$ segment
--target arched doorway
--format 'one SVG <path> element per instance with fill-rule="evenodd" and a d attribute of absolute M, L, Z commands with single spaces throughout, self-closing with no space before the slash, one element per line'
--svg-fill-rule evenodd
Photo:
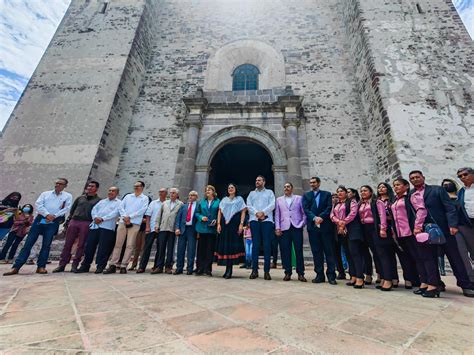
<path fill-rule="evenodd" d="M 260 145 L 254 142 L 246 140 L 237 140 L 226 144 L 215 153 L 211 161 L 209 176 L 209 184 L 213 185 L 217 188 L 218 196 L 221 198 L 226 195 L 227 184 L 231 182 L 235 183 L 239 189 L 239 194 L 245 198 L 248 196 L 249 192 L 255 189 L 255 179 L 257 175 L 263 175 L 266 179 L 266 187 L 274 190 L 274 175 L 272 169 L 273 163 L 272 158 L 266 149 Z"/>

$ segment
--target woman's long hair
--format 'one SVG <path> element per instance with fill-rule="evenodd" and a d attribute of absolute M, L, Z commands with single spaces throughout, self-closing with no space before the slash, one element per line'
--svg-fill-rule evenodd
<path fill-rule="evenodd" d="M 1 205 L 17 208 L 21 199 L 22 195 L 18 192 L 13 192 L 9 194 L 1 201 Z M 14 196 L 18 196 L 18 200 L 13 200 L 12 197 Z"/>
<path fill-rule="evenodd" d="M 395 194 L 392 188 L 388 183 L 382 182 L 377 185 L 377 199 L 379 199 L 382 197 L 378 194 L 378 190 L 381 185 L 385 186 L 387 190 L 388 199 L 390 203 L 393 203 L 395 200 Z"/>

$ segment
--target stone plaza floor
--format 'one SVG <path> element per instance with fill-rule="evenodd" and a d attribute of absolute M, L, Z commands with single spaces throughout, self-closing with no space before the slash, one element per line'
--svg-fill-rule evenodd
<path fill-rule="evenodd" d="M 380 292 L 371 285 L 359 291 L 347 286 L 341 281 L 337 285 L 304 283 L 294 280 L 284 283 L 282 269 L 272 270 L 273 281 L 248 279 L 249 271 L 234 269 L 235 278 L 227 280 L 222 279 L 223 268 L 216 267 L 212 278 L 208 277 L 138 274 L 130 271 L 127 275 L 61 274 L 35 275 L 35 266 L 24 266 L 20 275 L 0 278 L 0 351 L 7 354 L 34 353 L 132 352 L 185 354 L 190 353 L 285 353 L 296 354 L 319 353 L 370 354 L 474 354 L 474 299 L 463 297 L 452 276 L 444 277 L 448 289 L 440 299 L 425 299 L 402 287 L 390 292 Z M 1 274 L 9 269 L 9 265 L 1 265 Z M 309 281 L 315 274 L 311 271 L 306 274 Z M 53 262 L 47 269 L 51 270 L 57 265 Z"/>

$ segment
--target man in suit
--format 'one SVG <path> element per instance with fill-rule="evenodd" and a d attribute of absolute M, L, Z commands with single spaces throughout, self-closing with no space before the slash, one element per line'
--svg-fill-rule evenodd
<path fill-rule="evenodd" d="M 195 191 L 191 191 L 188 196 L 188 202 L 181 207 L 178 213 L 175 224 L 175 234 L 178 238 L 177 255 L 177 265 L 175 273 L 173 274 L 178 275 L 183 273 L 184 261 L 187 248 L 187 275 L 192 275 L 194 268 L 194 262 L 196 250 L 196 234 L 195 225 L 196 223 L 195 212 L 197 205 L 198 193 Z"/>
<path fill-rule="evenodd" d="M 284 186 L 284 196 L 277 198 L 275 212 L 275 232 L 279 241 L 281 251 L 283 267 L 285 271 L 284 281 L 290 281 L 292 272 L 291 256 L 292 252 L 292 245 L 294 245 L 296 258 L 296 269 L 298 276 L 298 280 L 303 282 L 307 281 L 304 275 L 303 240 L 303 229 L 306 219 L 302 205 L 302 197 L 297 195 L 293 195 L 293 186 L 290 182 L 286 182 Z"/>
<path fill-rule="evenodd" d="M 165 273 L 170 274 L 172 273 L 173 259 L 175 240 L 175 226 L 176 218 L 180 209 L 183 204 L 178 198 L 179 192 L 177 188 L 171 188 L 169 192 L 170 199 L 164 202 L 156 219 L 155 230 L 158 234 L 158 260 L 155 260 L 155 265 L 156 273 L 163 273 L 163 266 L 165 266 Z M 165 260 L 165 253 L 166 255 L 166 263 Z"/>
<path fill-rule="evenodd" d="M 442 230 L 446 238 L 446 243 L 441 246 L 449 261 L 457 281 L 457 285 L 462 288 L 463 294 L 467 297 L 474 297 L 474 286 L 470 281 L 460 255 L 455 236 L 458 231 L 458 215 L 454 204 L 443 187 L 425 184 L 425 177 L 421 171 L 417 170 L 410 172 L 409 177 L 411 184 L 415 187 L 410 192 L 410 199 L 416 193 L 419 197 L 418 202 L 424 204 L 427 214 L 423 221 L 419 221 L 418 225 L 422 225 L 427 222 L 436 223 Z M 415 226 L 414 231 L 415 235 L 422 232 L 422 228 Z M 416 205 L 414 204 L 415 209 L 418 209 Z"/>
<path fill-rule="evenodd" d="M 456 234 L 456 238 L 459 251 L 471 282 L 474 282 L 474 271 L 471 264 L 471 257 L 474 257 L 474 169 L 466 167 L 467 168 L 462 168 L 457 171 L 457 175 L 458 177 L 464 185 L 458 192 L 458 197 L 459 209 L 458 213 L 459 217 L 459 233 Z"/>
<path fill-rule="evenodd" d="M 307 227 L 311 249 L 313 255 L 314 269 L 316 273 L 316 277 L 311 281 L 314 283 L 321 283 L 325 282 L 324 267 L 324 259 L 326 259 L 327 268 L 326 273 L 328 281 L 331 285 L 336 285 L 335 261 L 334 240 L 334 236 L 332 223 L 330 219 L 330 214 L 332 207 L 332 200 L 331 193 L 326 191 L 320 190 L 321 181 L 319 177 L 311 177 L 310 182 L 311 190 L 305 193 L 303 197 L 303 206 L 307 219 Z"/>

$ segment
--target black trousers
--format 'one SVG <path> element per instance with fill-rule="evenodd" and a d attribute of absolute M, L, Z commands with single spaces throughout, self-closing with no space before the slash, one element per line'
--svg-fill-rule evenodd
<path fill-rule="evenodd" d="M 336 267 L 337 272 L 342 275 L 345 275 L 345 271 L 342 258 L 342 254 L 341 250 L 343 246 L 341 241 L 339 237 L 337 235 L 333 238 L 334 242 L 334 252 Z"/>
<path fill-rule="evenodd" d="M 96 264 L 98 269 L 104 269 L 107 265 L 110 256 L 114 248 L 116 239 L 116 231 L 102 228 L 99 228 L 99 236 L 97 252 L 96 260 Z M 92 263 L 92 259 L 90 262 Z"/>
<path fill-rule="evenodd" d="M 331 232 L 329 233 L 325 233 L 318 231 L 312 230 L 308 232 L 310 245 L 313 257 L 314 266 L 314 270 L 316 274 L 316 279 L 320 280 L 324 280 L 324 259 L 326 262 L 326 275 L 330 281 L 336 279 L 335 267 L 334 246 L 334 236 Z"/>
<path fill-rule="evenodd" d="M 463 260 L 459 251 L 458 245 L 455 236 L 449 235 L 445 230 L 446 239 L 446 243 L 443 245 L 441 247 L 447 257 L 457 281 L 457 285 L 462 288 L 470 289 L 474 288 L 474 284 L 470 280 L 465 266 L 464 265 Z"/>
<path fill-rule="evenodd" d="M 349 245 L 349 241 L 348 236 L 340 235 L 338 235 L 337 238 L 343 249 L 349 266 L 349 275 L 352 277 L 356 277 L 356 274 L 354 262 L 351 253 Z"/>
<path fill-rule="evenodd" d="M 380 261 L 377 254 L 375 250 L 375 246 L 374 239 L 377 237 L 374 225 L 372 224 L 362 224 L 362 229 L 364 237 L 364 244 L 363 248 L 364 254 L 364 273 L 369 276 L 373 276 L 373 261 L 375 264 L 376 272 L 380 274 Z M 373 259 L 371 258 L 373 254 Z"/>
<path fill-rule="evenodd" d="M 375 249 L 377 256 L 380 262 L 380 275 L 383 280 L 394 280 L 398 279 L 397 267 L 395 250 L 396 246 L 394 242 L 390 243 L 376 244 Z"/>
<path fill-rule="evenodd" d="M 216 243 L 216 235 L 209 233 L 200 233 L 199 236 L 197 248 L 197 257 L 196 262 L 197 272 L 212 272 L 212 265 Z"/>
<path fill-rule="evenodd" d="M 84 258 L 80 268 L 83 269 L 89 270 L 92 263 L 99 243 L 100 237 L 100 228 L 95 229 L 89 229 L 89 231 L 86 239 L 86 243 L 84 249 Z"/>
<path fill-rule="evenodd" d="M 280 245 L 282 264 L 286 274 L 291 275 L 292 273 L 292 265 L 291 261 L 292 257 L 292 247 L 293 245 L 295 250 L 296 264 L 296 271 L 298 275 L 304 275 L 305 267 L 304 267 L 303 244 L 303 228 L 296 228 L 291 225 L 290 229 L 283 232 L 282 236 L 276 238 Z"/>
<path fill-rule="evenodd" d="M 415 286 L 419 285 L 420 281 L 415 260 L 408 250 L 408 245 L 404 242 L 405 238 L 402 237 L 397 240 L 402 250 L 396 247 L 395 251 L 399 259 L 403 274 L 403 279 L 406 281 L 410 281 Z"/>
<path fill-rule="evenodd" d="M 409 237 L 400 238 L 403 242 L 403 248 L 410 253 L 410 254 L 415 261 L 417 270 L 421 283 L 425 283 L 434 286 L 438 286 L 440 278 L 437 257 L 437 246 L 424 243 L 418 243 L 413 235 Z"/>
<path fill-rule="evenodd" d="M 360 240 L 349 240 L 349 247 L 354 270 L 351 274 L 351 276 L 355 276 L 356 278 L 363 279 L 364 277 L 365 249 L 364 241 Z"/>
<path fill-rule="evenodd" d="M 158 247 L 158 235 L 159 234 L 154 231 L 149 233 L 148 233 L 145 238 L 145 245 L 144 247 L 142 256 L 140 260 L 139 269 L 146 270 L 147 264 L 148 264 L 154 242 L 156 241 L 156 247 L 157 253 L 156 251 L 155 261 L 156 259 L 157 261 L 159 248 Z"/>
<path fill-rule="evenodd" d="M 172 268 L 174 260 L 173 261 L 175 241 L 176 237 L 174 232 L 166 231 L 160 231 L 158 234 L 158 257 L 155 261 L 155 267 L 162 269 L 164 265 L 167 268 Z"/>

